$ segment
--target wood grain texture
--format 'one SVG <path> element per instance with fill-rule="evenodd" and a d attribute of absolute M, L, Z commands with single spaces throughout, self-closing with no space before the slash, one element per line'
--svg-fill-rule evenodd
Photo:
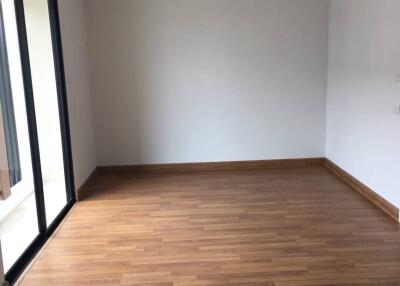
<path fill-rule="evenodd" d="M 351 187 L 359 192 L 374 204 L 392 217 L 397 221 L 400 222 L 399 209 L 371 189 L 367 186 L 355 178 L 344 170 L 328 159 L 326 159 L 324 164 L 326 168 L 327 168 L 345 182 L 351 186 Z"/>
<path fill-rule="evenodd" d="M 140 173 L 136 174 L 114 171 L 102 172 L 92 183 L 85 199 L 79 203 L 22 281 L 21 285 L 138 285 L 142 286 L 219 285 L 240 285 L 307 286 L 311 285 L 400 286 L 400 225 L 381 211 L 322 166 L 312 167 L 232 171 L 169 173 Z"/>
<path fill-rule="evenodd" d="M 153 172 L 157 173 L 164 172 L 184 172 L 207 171 L 219 171 L 244 170 L 278 168 L 304 167 L 313 166 L 321 166 L 325 163 L 325 158 L 300 158 L 296 159 L 288 159 L 266 160 L 240 161 L 209 162 L 185 163 L 158 164 L 138 165 L 105 166 L 98 167 L 98 173 L 110 171 L 129 172 L 135 173 L 141 172 Z"/>

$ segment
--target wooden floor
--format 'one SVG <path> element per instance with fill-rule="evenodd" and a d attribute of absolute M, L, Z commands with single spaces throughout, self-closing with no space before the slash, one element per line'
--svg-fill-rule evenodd
<path fill-rule="evenodd" d="M 389 286 L 400 285 L 400 225 L 393 220 L 339 180 L 322 167 L 244 171 L 204 172 L 185 174 L 144 174 L 135 176 L 113 172 L 100 176 L 84 201 L 78 203 L 76 208 L 24 279 L 21 285 L 127 285 L 154 286 L 183 285 L 273 285 L 277 286 L 322 285 L 370 285 Z"/>

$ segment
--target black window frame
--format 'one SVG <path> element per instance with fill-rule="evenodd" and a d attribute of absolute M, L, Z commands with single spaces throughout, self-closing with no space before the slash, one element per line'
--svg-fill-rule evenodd
<path fill-rule="evenodd" d="M 60 125 L 63 153 L 67 203 L 51 224 L 47 225 L 46 221 L 45 204 L 43 188 L 38 137 L 37 131 L 35 110 L 29 54 L 25 18 L 24 5 L 23 0 L 14 0 L 22 71 L 24 89 L 25 93 L 25 100 L 28 122 L 29 135 L 35 190 L 36 206 L 37 210 L 39 234 L 32 242 L 10 269 L 5 274 L 6 281 L 13 285 L 39 251 L 57 228 L 76 202 L 72 154 L 70 139 L 70 134 L 68 110 L 63 57 L 59 16 L 57 0 L 47 0 L 49 16 L 56 80 L 58 105 L 59 109 Z"/>

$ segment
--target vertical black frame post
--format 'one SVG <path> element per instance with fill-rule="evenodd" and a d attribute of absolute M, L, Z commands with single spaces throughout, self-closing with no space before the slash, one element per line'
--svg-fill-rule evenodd
<path fill-rule="evenodd" d="M 17 27 L 19 42 L 21 62 L 25 96 L 26 112 L 27 112 L 29 136 L 31 152 L 33 176 L 38 217 L 39 231 L 41 233 L 46 231 L 47 226 L 45 214 L 45 206 L 43 188 L 43 184 L 41 168 L 39 143 L 38 138 L 35 107 L 31 71 L 28 44 L 23 0 L 15 0 L 15 6 Z"/>
<path fill-rule="evenodd" d="M 74 177 L 72 159 L 72 153 L 70 135 L 69 119 L 68 110 L 67 93 L 65 81 L 65 76 L 63 56 L 61 33 L 58 4 L 57 0 L 48 0 L 48 5 L 53 52 L 57 89 L 58 103 L 63 151 L 64 168 L 67 197 L 67 201 L 71 201 L 75 202 L 76 200 L 74 181 Z"/>

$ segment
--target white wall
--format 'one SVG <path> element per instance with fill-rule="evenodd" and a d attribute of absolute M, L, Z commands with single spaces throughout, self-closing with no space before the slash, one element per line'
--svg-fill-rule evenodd
<path fill-rule="evenodd" d="M 400 0 L 332 0 L 330 10 L 329 81 L 328 85 L 327 116 L 327 138 L 326 153 L 327 157 L 395 205 L 400 208 L 400 192 L 398 181 L 400 174 L 400 134 L 399 130 L 400 114 L 393 114 L 393 107 L 400 105 L 400 75 L 396 77 L 400 72 Z"/>
<path fill-rule="evenodd" d="M 77 181 L 81 182 L 96 164 L 96 156 L 100 165 L 237 160 L 326 156 L 394 204 L 400 207 L 400 193 L 395 188 L 400 169 L 397 165 L 400 155 L 394 151 L 399 138 L 398 123 L 400 117 L 392 112 L 393 107 L 400 104 L 400 84 L 394 75 L 400 72 L 400 25 L 397 15 L 400 3 L 396 0 L 331 0 L 329 54 L 329 69 L 327 65 L 328 1 L 294 0 L 118 0 L 60 0 L 60 5 L 68 86 L 75 171 Z M 329 73 L 328 100 L 325 106 L 327 69 Z M 91 120 L 91 99 L 95 107 L 95 121 Z M 86 2 L 86 24 L 82 11 L 82 2 Z M 89 73 L 91 77 L 93 99 L 90 98 Z M 86 25 L 87 23 L 89 53 L 86 46 Z M 96 130 L 96 143 L 92 138 L 94 126 Z M 90 54 L 90 71 L 86 58 Z M 97 157 L 94 153 L 95 142 L 97 146 Z"/>
<path fill-rule="evenodd" d="M 95 111 L 97 156 L 99 165 L 266 159 L 324 156 L 328 19 L 328 1 L 314 0 L 143 0 L 87 0 L 87 10 L 92 84 L 96 107 Z M 70 55 L 65 60 L 71 66 L 78 61 Z M 81 21 L 69 20 L 74 27 L 80 25 Z M 64 45 L 76 45 L 76 39 L 70 43 L 64 40 Z M 82 121 L 71 116 L 71 120 Z"/>
<path fill-rule="evenodd" d="M 94 127 L 93 122 L 92 103 L 88 65 L 88 61 L 87 40 L 85 28 L 85 18 L 82 0 L 59 0 L 59 8 L 64 59 L 66 78 L 68 101 L 69 112 L 74 173 L 75 177 L 75 187 L 79 188 L 96 166 L 95 143 Z"/>

